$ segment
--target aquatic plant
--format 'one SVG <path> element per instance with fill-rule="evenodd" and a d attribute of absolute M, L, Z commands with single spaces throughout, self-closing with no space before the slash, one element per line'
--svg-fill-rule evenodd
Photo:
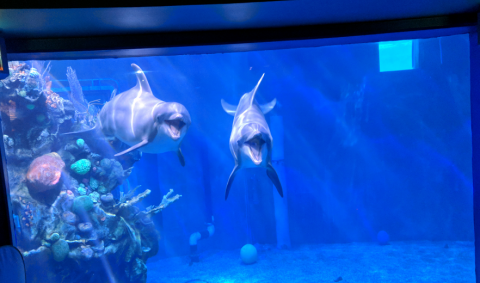
<path fill-rule="evenodd" d="M 73 103 L 76 110 L 80 112 L 86 113 L 88 109 L 88 103 L 84 97 L 83 91 L 81 86 L 78 80 L 76 73 L 71 67 L 67 67 L 67 73 L 66 73 L 70 88 L 69 96 L 69 100 Z"/>

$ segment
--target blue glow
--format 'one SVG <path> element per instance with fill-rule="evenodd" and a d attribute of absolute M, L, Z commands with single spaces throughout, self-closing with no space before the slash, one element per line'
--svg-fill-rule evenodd
<path fill-rule="evenodd" d="M 380 42 L 378 45 L 379 49 L 379 58 L 380 72 L 407 70 L 414 69 L 413 56 L 413 40 L 404 40 L 400 41 Z"/>

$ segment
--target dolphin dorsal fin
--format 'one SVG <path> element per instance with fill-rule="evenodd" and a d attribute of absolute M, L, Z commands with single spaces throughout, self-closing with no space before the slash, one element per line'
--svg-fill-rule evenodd
<path fill-rule="evenodd" d="M 153 94 L 150 87 L 146 77 L 143 71 L 139 66 L 135 64 L 131 64 L 132 68 L 136 71 L 135 72 L 137 79 L 137 83 L 136 87 L 141 87 L 142 91 L 143 92 L 147 92 L 153 95 Z"/>
<path fill-rule="evenodd" d="M 264 76 L 264 74 L 262 74 L 262 76 L 255 87 L 250 93 L 249 101 L 249 105 L 252 105 L 254 101 L 257 90 Z"/>
<path fill-rule="evenodd" d="M 224 111 L 230 115 L 235 116 L 236 110 L 237 110 L 237 106 L 236 106 L 229 104 L 222 99 L 221 98 L 221 103 L 224 110 Z"/>
<path fill-rule="evenodd" d="M 261 105 L 260 106 L 261 110 L 263 114 L 267 114 L 269 112 L 275 107 L 276 103 L 276 98 L 274 98 L 271 102 Z"/>

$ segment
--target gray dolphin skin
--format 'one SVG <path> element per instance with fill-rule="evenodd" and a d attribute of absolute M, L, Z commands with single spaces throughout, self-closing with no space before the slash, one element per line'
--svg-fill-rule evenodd
<path fill-rule="evenodd" d="M 182 166 L 186 164 L 181 150 L 180 145 L 191 123 L 190 114 L 182 104 L 174 102 L 165 102 L 156 98 L 153 94 L 146 77 L 144 73 L 138 65 L 132 64 L 137 80 L 136 86 L 127 91 L 115 96 L 103 106 L 98 116 L 98 121 L 95 127 L 102 131 L 106 136 L 114 136 L 131 147 L 114 155 L 119 156 L 136 149 L 146 153 L 162 153 L 170 151 L 176 151 Z"/>
<path fill-rule="evenodd" d="M 275 107 L 276 99 L 264 105 L 259 105 L 255 99 L 255 95 L 264 75 L 264 73 L 252 91 L 243 95 L 237 107 L 226 103 L 222 98 L 221 102 L 223 109 L 234 118 L 230 140 L 230 150 L 235 160 L 235 166 L 228 180 L 225 193 L 225 200 L 227 199 L 235 176 L 240 168 L 266 168 L 267 175 L 275 186 L 279 194 L 283 197 L 283 190 L 277 174 L 271 163 L 273 141 L 268 124 L 263 116 Z"/>

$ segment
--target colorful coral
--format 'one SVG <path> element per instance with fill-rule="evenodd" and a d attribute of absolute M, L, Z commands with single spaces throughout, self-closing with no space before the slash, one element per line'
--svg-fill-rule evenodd
<path fill-rule="evenodd" d="M 28 186 L 37 192 L 41 192 L 45 191 L 50 190 L 56 187 L 60 184 L 60 178 L 65 164 L 57 153 L 54 152 L 49 154 L 44 155 L 37 158 L 30 164 L 26 177 Z"/>
<path fill-rule="evenodd" d="M 85 141 L 82 139 L 78 139 L 77 138 L 76 143 L 79 148 L 83 148 L 85 144 Z"/>
<path fill-rule="evenodd" d="M 91 167 L 91 162 L 87 159 L 82 159 L 72 164 L 70 168 L 76 173 L 80 175 L 84 175 L 90 171 Z"/>
<path fill-rule="evenodd" d="M 144 212 L 135 206 L 150 194 L 150 189 L 134 196 L 135 189 L 122 195 L 120 201 L 116 200 L 111 192 L 120 186 L 131 172 L 133 164 L 140 159 L 141 154 L 136 151 L 136 157 L 127 162 L 107 155 L 97 143 L 87 145 L 85 141 L 103 138 L 98 136 L 84 136 L 85 140 L 62 135 L 62 133 L 86 130 L 95 125 L 93 105 L 88 104 L 83 112 L 73 107 L 74 103 L 61 97 L 51 90 L 52 82 L 49 76 L 39 75 L 48 73 L 48 67 L 35 69 L 23 63 L 10 62 L 11 76 L 0 82 L 0 109 L 7 118 L 2 120 L 12 202 L 14 222 L 16 227 L 18 247 L 22 250 L 27 268 L 38 271 L 28 275 L 37 278 L 29 278 L 29 282 L 67 282 L 79 283 L 84 281 L 85 269 L 78 266 L 100 266 L 102 257 L 106 256 L 114 262 L 119 263 L 115 276 L 119 283 L 146 282 L 146 260 L 158 251 L 158 234 L 150 217 L 159 212 L 180 196 L 165 198 L 160 205 L 148 207 Z M 105 282 L 105 278 L 92 272 L 88 282 Z M 61 173 L 65 166 L 69 168 L 69 172 Z M 53 268 L 37 268 L 46 265 Z M 81 114 L 88 110 L 90 114 Z"/>
<path fill-rule="evenodd" d="M 96 190 L 99 186 L 99 182 L 95 179 L 94 178 L 90 178 L 89 185 L 92 189 L 92 190 Z"/>

